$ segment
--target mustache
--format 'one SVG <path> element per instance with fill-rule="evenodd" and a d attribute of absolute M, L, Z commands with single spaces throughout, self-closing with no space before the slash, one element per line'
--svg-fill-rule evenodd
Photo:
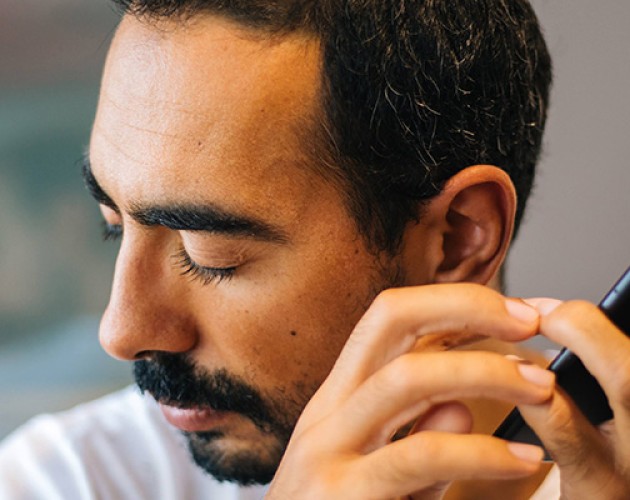
<path fill-rule="evenodd" d="M 152 358 L 134 362 L 133 373 L 136 382 L 142 393 L 149 392 L 159 403 L 184 408 L 206 407 L 216 411 L 238 413 L 252 420 L 256 426 L 265 432 L 269 432 L 279 424 L 273 416 L 258 390 L 239 377 L 229 373 L 224 369 L 209 372 L 195 364 L 186 354 L 156 353 Z"/>

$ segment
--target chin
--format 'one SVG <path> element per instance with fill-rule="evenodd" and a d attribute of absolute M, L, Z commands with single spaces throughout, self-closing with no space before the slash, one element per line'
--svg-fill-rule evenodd
<path fill-rule="evenodd" d="M 266 434 L 247 439 L 228 436 L 220 431 L 211 431 L 207 432 L 184 432 L 192 458 L 196 465 L 219 481 L 233 482 L 242 485 L 267 484 L 273 479 L 285 449 L 288 441 L 272 434 Z"/>

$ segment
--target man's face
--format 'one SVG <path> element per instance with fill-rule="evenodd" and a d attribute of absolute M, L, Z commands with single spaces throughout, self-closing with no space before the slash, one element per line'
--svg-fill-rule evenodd
<path fill-rule="evenodd" d="M 270 480 L 301 410 L 328 373 L 351 330 L 378 291 L 392 285 L 397 263 L 383 265 L 365 246 L 345 208 L 339 190 L 315 174 L 302 143 L 318 110 L 320 54 L 317 42 L 299 34 L 275 39 L 249 33 L 222 19 L 201 16 L 183 25 L 168 21 L 150 24 L 130 18 L 124 19 L 110 51 L 90 147 L 91 172 L 106 223 L 112 231 L 124 230 L 111 298 L 101 324 L 101 344 L 112 356 L 137 361 L 135 371 L 139 385 L 157 398 L 168 421 L 187 433 L 193 455 L 203 467 L 221 479 L 265 482 Z"/>

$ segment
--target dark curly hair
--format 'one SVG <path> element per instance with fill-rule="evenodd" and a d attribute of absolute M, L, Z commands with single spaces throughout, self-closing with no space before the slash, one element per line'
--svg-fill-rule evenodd
<path fill-rule="evenodd" d="M 321 99 L 323 148 L 331 174 L 342 181 L 349 210 L 368 241 L 378 250 L 396 251 L 407 223 L 418 218 L 418 206 L 441 191 L 446 181 L 463 168 L 476 164 L 496 164 L 510 175 L 518 195 L 516 224 L 518 228 L 530 192 L 541 147 L 551 80 L 551 61 L 535 14 L 526 0 L 113 0 L 123 11 L 141 17 L 188 17 L 204 11 L 227 17 L 247 26 L 277 34 L 301 30 L 318 35 L 323 49 L 323 66 Z"/>

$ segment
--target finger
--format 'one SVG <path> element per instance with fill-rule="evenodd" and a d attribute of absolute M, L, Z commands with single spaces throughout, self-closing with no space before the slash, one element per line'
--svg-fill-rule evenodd
<path fill-rule="evenodd" d="M 354 394 L 338 407 L 337 411 L 322 423 L 327 432 L 333 433 L 347 422 L 354 423 L 335 444 L 341 449 L 360 450 L 365 453 L 384 445 L 395 431 L 416 417 L 424 415 L 435 405 L 463 398 L 494 398 L 514 403 L 540 403 L 551 396 L 554 379 L 553 374 L 534 365 L 523 365 L 496 353 L 471 352 L 423 353 L 409 353 L 399 357 L 377 372 L 356 390 Z"/>
<path fill-rule="evenodd" d="M 417 420 L 411 429 L 409 435 L 419 432 L 431 430 L 435 431 L 462 434 L 471 432 L 473 425 L 473 418 L 469 409 L 462 403 L 453 401 L 437 405 L 431 408 L 427 413 Z"/>
<path fill-rule="evenodd" d="M 455 480 L 480 479 L 511 479 L 525 477 L 538 471 L 543 455 L 542 450 L 538 447 L 516 443 L 509 443 L 493 437 L 478 435 L 465 435 L 428 431 L 412 435 L 382 448 L 354 462 L 355 472 L 368 479 L 358 484 L 357 498 L 390 498 L 420 491 Z M 422 498 L 418 493 L 414 493 L 414 498 Z"/>
<path fill-rule="evenodd" d="M 567 498 L 614 498 L 606 494 L 607 488 L 612 485 L 611 480 L 614 474 L 615 461 L 604 437 L 587 420 L 564 391 L 559 388 L 548 402 L 538 405 L 520 405 L 519 409 L 524 418 L 540 438 L 554 461 L 559 467 L 562 475 L 564 494 Z"/>
<path fill-rule="evenodd" d="M 563 303 L 561 300 L 547 297 L 535 297 L 533 298 L 526 298 L 522 299 L 524 302 L 538 310 L 541 315 L 547 315 L 550 313 Z"/>
<path fill-rule="evenodd" d="M 464 404 L 457 402 L 450 402 L 438 405 L 432 408 L 421 418 L 417 420 L 408 435 L 411 435 L 423 431 L 430 431 L 446 432 L 458 434 L 465 434 L 471 432 L 473 425 L 473 418 L 471 412 Z M 408 496 L 405 500 L 440 500 L 451 483 L 446 481 L 435 483 L 433 486 L 414 493 Z"/>
<path fill-rule="evenodd" d="M 553 341 L 566 346 L 579 357 L 589 371 L 597 380 L 604 390 L 614 414 L 616 428 L 620 435 L 625 437 L 618 444 L 618 448 L 624 457 L 630 459 L 630 340 L 608 320 L 598 307 L 587 302 L 577 301 L 566 302 L 556 306 L 548 301 L 539 300 L 536 305 L 543 314 L 540 327 L 541 333 Z"/>
<path fill-rule="evenodd" d="M 357 325 L 347 342 L 329 376 L 316 395 L 311 406 L 316 406 L 319 415 L 333 410 L 357 387 L 373 373 L 390 361 L 413 348 L 419 338 L 437 334 L 445 343 L 443 350 L 484 336 L 513 341 L 523 340 L 535 334 L 538 328 L 538 312 L 518 299 L 508 299 L 486 287 L 472 284 L 450 284 L 446 285 L 433 285 L 386 290 L 379 295 Z"/>

